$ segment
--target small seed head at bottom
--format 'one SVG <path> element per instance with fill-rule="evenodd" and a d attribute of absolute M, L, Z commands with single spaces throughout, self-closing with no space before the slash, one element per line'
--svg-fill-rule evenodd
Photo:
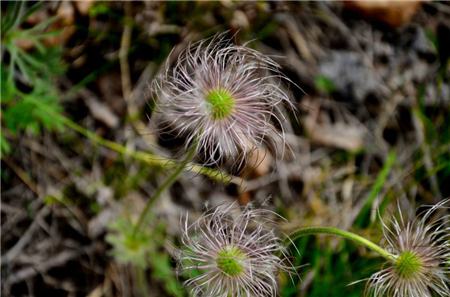
<path fill-rule="evenodd" d="M 391 220 L 392 227 L 384 226 L 383 231 L 388 248 L 396 257 L 393 262 L 388 262 L 387 267 L 371 276 L 366 292 L 370 296 L 403 297 L 448 297 L 450 290 L 450 268 L 447 263 L 450 258 L 450 228 L 448 224 L 449 215 L 444 215 L 439 217 L 435 217 L 437 209 L 444 212 L 449 208 L 445 206 L 450 200 L 444 200 L 419 215 L 420 217 L 405 221 L 402 216 L 400 220 Z"/>
<path fill-rule="evenodd" d="M 250 206 L 241 207 L 234 203 L 221 205 L 205 213 L 191 224 L 185 222 L 182 239 L 183 246 L 180 250 L 179 258 L 180 272 L 186 275 L 188 279 L 185 284 L 190 290 L 192 296 L 207 297 L 270 297 L 277 296 L 278 287 L 277 276 L 280 271 L 293 272 L 293 268 L 285 254 L 285 246 L 275 233 L 272 216 L 277 214 L 270 211 L 261 209 L 255 209 Z"/>

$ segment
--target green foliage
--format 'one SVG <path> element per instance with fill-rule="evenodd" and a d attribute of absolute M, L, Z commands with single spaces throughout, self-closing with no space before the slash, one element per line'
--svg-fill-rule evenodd
<path fill-rule="evenodd" d="M 160 243 L 158 247 L 154 249 L 150 250 L 150 255 L 149 261 L 152 272 L 152 277 L 162 283 L 166 292 L 171 296 L 177 297 L 181 297 L 185 295 L 183 287 L 180 283 L 175 275 L 174 275 L 172 262 L 170 257 L 167 252 L 161 247 L 165 240 L 165 225 L 160 224 L 153 233 L 153 239 Z"/>
<path fill-rule="evenodd" d="M 105 172 L 104 177 L 105 183 L 109 185 L 115 189 L 115 196 L 119 198 L 120 197 L 124 197 L 131 191 L 137 188 L 145 181 L 154 178 L 154 174 L 158 174 L 161 172 L 152 167 L 144 166 L 139 170 L 135 172 L 129 170 L 129 168 L 126 163 L 126 159 L 117 159 Z"/>
<path fill-rule="evenodd" d="M 318 91 L 327 95 L 329 95 L 333 93 L 336 89 L 335 85 L 332 80 L 331 81 L 328 77 L 321 75 L 317 75 L 319 76 L 316 76 L 314 81 L 315 87 Z"/>
<path fill-rule="evenodd" d="M 116 260 L 122 263 L 131 263 L 139 267 L 144 268 L 148 267 L 148 256 L 150 251 L 155 243 L 152 239 L 151 233 L 147 230 L 141 231 L 134 233 L 134 225 L 128 220 L 122 217 L 112 223 L 110 226 L 111 233 L 107 236 L 106 240 L 113 246 L 112 254 Z"/>
<path fill-rule="evenodd" d="M 23 130 L 26 130 L 36 135 L 40 133 L 42 128 L 50 130 L 57 129 L 62 129 L 62 123 L 44 110 L 36 107 L 37 99 L 39 104 L 46 105 L 46 108 L 52 110 L 52 112 L 60 112 L 62 109 L 57 101 L 58 97 L 54 89 L 48 88 L 48 85 L 41 81 L 37 81 L 32 92 L 28 94 L 22 93 L 18 94 L 20 99 L 11 99 L 5 98 L 7 108 L 3 112 L 3 118 L 5 122 L 5 126 L 14 134 Z"/>
<path fill-rule="evenodd" d="M 325 244 L 318 238 L 305 237 L 300 239 L 295 242 L 298 249 L 299 253 L 292 247 L 291 254 L 295 256 L 292 263 L 297 266 L 302 265 L 299 269 L 299 277 L 293 275 L 292 277 L 284 276 L 281 289 L 280 296 L 287 297 L 291 297 L 298 296 L 299 288 L 308 284 L 306 296 L 317 297 L 359 297 L 364 290 L 365 282 L 354 282 L 365 279 L 380 268 L 381 263 L 379 258 L 361 257 L 355 245 L 349 241 L 340 240 L 337 246 L 333 247 L 328 239 Z"/>
<path fill-rule="evenodd" d="M 363 227 L 369 218 L 370 211 L 372 208 L 373 204 L 378 196 L 383 187 L 396 160 L 396 155 L 394 152 L 390 152 L 387 157 L 385 162 L 372 187 L 365 201 L 364 205 L 360 211 L 355 221 L 355 225 L 359 227 Z"/>
<path fill-rule="evenodd" d="M 1 155 L 3 155 L 3 153 L 8 154 L 10 153 L 11 149 L 11 147 L 9 143 L 3 135 L 1 133 L 0 138 L 0 147 Z"/>
<path fill-rule="evenodd" d="M 62 199 L 60 199 L 56 197 L 51 195 L 46 195 L 43 200 L 45 204 L 45 205 L 50 206 L 61 204 L 63 204 L 61 200 Z"/>
<path fill-rule="evenodd" d="M 89 9 L 89 13 L 88 11 L 90 17 L 96 17 L 100 15 L 107 15 L 112 12 L 109 6 L 107 3 L 97 2 Z"/>
<path fill-rule="evenodd" d="M 151 273 L 153 278 L 161 282 L 167 294 L 171 296 L 178 297 L 184 296 L 184 290 L 174 274 L 170 257 L 163 248 L 165 238 L 164 225 L 159 225 L 154 228 L 147 228 L 144 230 L 135 230 L 134 225 L 127 218 L 121 217 L 110 225 L 110 231 L 105 240 L 113 246 L 112 254 L 118 262 L 126 264 L 130 263 L 142 269 L 151 268 Z"/>
<path fill-rule="evenodd" d="M 6 13 L 1 22 L 2 28 L 2 34 L 1 39 L 4 50 L 1 57 L 1 99 L 2 129 L 1 146 L 2 154 L 8 154 L 11 150 L 11 146 L 5 136 L 17 134 L 24 131 L 36 135 L 45 130 L 62 130 L 62 123 L 48 112 L 49 110 L 56 115 L 63 111 L 58 101 L 58 91 L 53 80 L 65 71 L 62 61 L 62 47 L 49 47 L 44 44 L 45 38 L 59 34 L 57 31 L 47 32 L 46 30 L 56 19 L 50 18 L 30 28 L 24 29 L 22 25 L 30 15 L 40 8 L 39 3 L 27 8 L 23 1 L 8 3 Z M 26 50 L 20 46 L 20 40 L 32 43 L 31 50 Z"/>
<path fill-rule="evenodd" d="M 418 129 L 423 129 L 424 140 L 421 145 L 421 149 L 416 156 L 417 159 L 414 174 L 416 183 L 423 185 L 423 181 L 434 175 L 437 179 L 438 184 L 444 185 L 450 176 L 450 152 L 448 148 L 450 144 L 450 122 L 448 119 L 448 112 L 449 108 L 443 109 L 438 107 L 428 106 L 425 103 L 425 89 L 422 85 L 418 90 L 418 104 L 412 110 L 412 114 L 420 124 Z M 424 159 L 427 149 L 430 156 L 434 168 L 426 168 Z M 434 189 L 433 194 L 436 194 Z"/>

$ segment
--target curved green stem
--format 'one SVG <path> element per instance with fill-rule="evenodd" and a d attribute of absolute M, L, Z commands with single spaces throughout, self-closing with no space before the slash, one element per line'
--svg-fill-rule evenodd
<path fill-rule="evenodd" d="M 185 157 L 178 165 L 172 173 L 158 188 L 151 198 L 147 202 L 144 209 L 141 213 L 135 226 L 134 227 L 133 234 L 134 236 L 143 224 L 150 210 L 155 203 L 164 192 L 177 180 L 179 176 L 190 162 L 191 162 L 194 157 L 197 150 L 197 143 L 194 143 L 189 149 Z"/>
<path fill-rule="evenodd" d="M 94 142 L 107 148 L 123 155 L 127 155 L 135 159 L 153 166 L 157 166 L 167 168 L 178 168 L 176 161 L 157 156 L 146 152 L 138 151 L 132 151 L 118 143 L 105 139 L 90 131 L 82 127 L 69 119 L 65 117 L 61 117 L 63 124 L 75 131 L 85 136 Z M 194 164 L 188 167 L 190 171 L 204 175 L 212 179 L 226 184 L 231 182 L 236 183 L 243 183 L 238 177 L 228 175 L 224 172 Z M 188 166 L 184 166 L 185 169 Z"/>
<path fill-rule="evenodd" d="M 367 239 L 361 236 L 354 233 L 333 227 L 305 227 L 297 230 L 289 237 L 289 241 L 292 242 L 301 237 L 311 235 L 321 234 L 325 234 L 339 236 L 365 246 L 390 261 L 394 261 L 396 257 L 378 245 Z"/>
<path fill-rule="evenodd" d="M 36 107 L 41 109 L 54 117 L 54 119 L 70 129 L 79 133 L 86 137 L 96 144 L 105 147 L 122 155 L 131 157 L 137 160 L 145 163 L 151 166 L 155 166 L 165 168 L 177 168 L 177 161 L 158 156 L 147 152 L 131 150 L 120 144 L 103 138 L 91 131 L 79 125 L 67 117 L 48 108 L 37 100 L 32 98 L 27 99 L 32 101 Z M 240 177 L 232 176 L 222 171 L 211 168 L 204 167 L 197 164 L 191 164 L 191 166 L 185 166 L 185 168 L 192 172 L 204 175 L 218 182 L 227 183 L 243 184 L 244 182 Z"/>

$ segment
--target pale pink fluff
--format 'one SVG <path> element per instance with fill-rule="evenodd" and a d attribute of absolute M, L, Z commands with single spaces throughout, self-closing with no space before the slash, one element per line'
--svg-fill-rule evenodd
<path fill-rule="evenodd" d="M 424 213 L 422 217 L 406 222 L 402 216 L 400 220 L 393 220 L 391 229 L 384 225 L 384 233 L 387 245 L 386 249 L 397 256 L 406 251 L 414 253 L 422 261 L 422 266 L 420 270 L 414 277 L 404 278 L 398 274 L 392 264 L 388 263 L 386 268 L 375 274 L 371 277 L 368 286 L 368 292 L 377 297 L 430 297 L 434 296 L 445 297 L 450 297 L 450 237 L 449 216 L 445 215 L 437 219 L 432 217 L 437 209 L 449 209 L 444 205 L 450 200 L 445 200 L 434 206 Z"/>
<path fill-rule="evenodd" d="M 281 241 L 275 234 L 271 220 L 276 214 L 268 210 L 254 209 L 250 206 L 240 207 L 235 203 L 222 205 L 204 214 L 190 226 L 186 217 L 182 239 L 183 246 L 180 251 L 179 260 L 181 271 L 187 273 L 194 271 L 200 272 L 185 282 L 190 289 L 193 296 L 224 297 L 265 297 L 277 295 L 277 273 L 281 270 L 293 272 L 293 268 L 285 254 L 285 248 Z M 222 272 L 217 266 L 217 254 L 226 247 L 232 247 L 237 248 L 245 254 L 245 259 L 242 264 L 244 269 L 240 275 L 230 276 Z"/>
<path fill-rule="evenodd" d="M 234 164 L 240 165 L 253 149 L 265 145 L 282 155 L 285 146 L 282 125 L 284 118 L 279 108 L 285 103 L 289 108 L 293 107 L 286 92 L 281 88 L 281 80 L 289 80 L 280 73 L 280 66 L 270 58 L 256 51 L 245 46 L 233 45 L 222 33 L 212 38 L 204 40 L 188 46 L 179 56 L 173 65 L 167 62 L 165 68 L 153 83 L 152 88 L 156 97 L 156 115 L 161 119 L 162 127 L 168 128 L 179 135 L 187 137 L 187 146 L 198 141 L 198 152 L 204 155 L 207 163 L 216 163 L 225 160 L 232 160 Z M 222 119 L 213 119 L 205 97 L 210 90 L 219 88 L 227 90 L 235 100 L 235 105 L 230 115 Z"/>

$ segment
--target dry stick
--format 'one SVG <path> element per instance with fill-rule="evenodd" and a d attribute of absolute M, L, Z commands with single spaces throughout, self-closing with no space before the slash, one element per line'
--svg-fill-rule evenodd
<path fill-rule="evenodd" d="M 90 254 L 95 251 L 96 245 L 92 244 L 92 245 L 86 247 L 82 250 L 66 250 L 49 258 L 42 262 L 36 263 L 32 266 L 28 266 L 12 274 L 6 278 L 5 283 L 7 285 L 12 285 L 14 284 L 30 278 L 38 274 L 42 274 L 55 267 L 59 267 L 63 265 L 69 261 L 73 260 L 85 254 Z"/>
<path fill-rule="evenodd" d="M 10 167 L 23 183 L 32 191 L 37 195 L 39 196 L 42 191 L 39 186 L 33 182 L 28 174 L 11 160 L 8 158 L 2 158 L 2 162 L 3 160 L 9 168 Z"/>
<path fill-rule="evenodd" d="M 122 34 L 119 55 L 119 59 L 121 75 L 122 94 L 127 107 L 127 111 L 130 122 L 136 133 L 141 135 L 149 147 L 155 142 L 149 135 L 152 133 L 147 133 L 148 130 L 146 125 L 137 117 L 139 115 L 139 111 L 134 101 L 135 90 L 132 90 L 132 86 L 128 56 L 131 42 L 132 30 L 132 15 L 130 2 L 125 2 L 124 5 L 125 14 L 124 25 L 124 29 Z"/>
<path fill-rule="evenodd" d="M 32 240 L 35 232 L 39 227 L 39 220 L 46 216 L 50 213 L 50 209 L 45 205 L 37 214 L 25 233 L 23 233 L 19 240 L 15 244 L 13 247 L 8 250 L 5 254 L 1 256 L 1 265 L 8 265 L 16 257 L 21 254 L 26 245 Z"/>
<path fill-rule="evenodd" d="M 131 37 L 132 29 L 130 22 L 131 22 L 131 7 L 129 1 L 124 4 L 125 13 L 124 24 L 124 30 L 122 34 L 121 41 L 121 46 L 119 52 L 119 57 L 121 72 L 121 76 L 122 90 L 124 98 L 126 102 L 130 99 L 131 91 L 131 83 L 129 65 L 127 59 L 131 41 Z"/>

